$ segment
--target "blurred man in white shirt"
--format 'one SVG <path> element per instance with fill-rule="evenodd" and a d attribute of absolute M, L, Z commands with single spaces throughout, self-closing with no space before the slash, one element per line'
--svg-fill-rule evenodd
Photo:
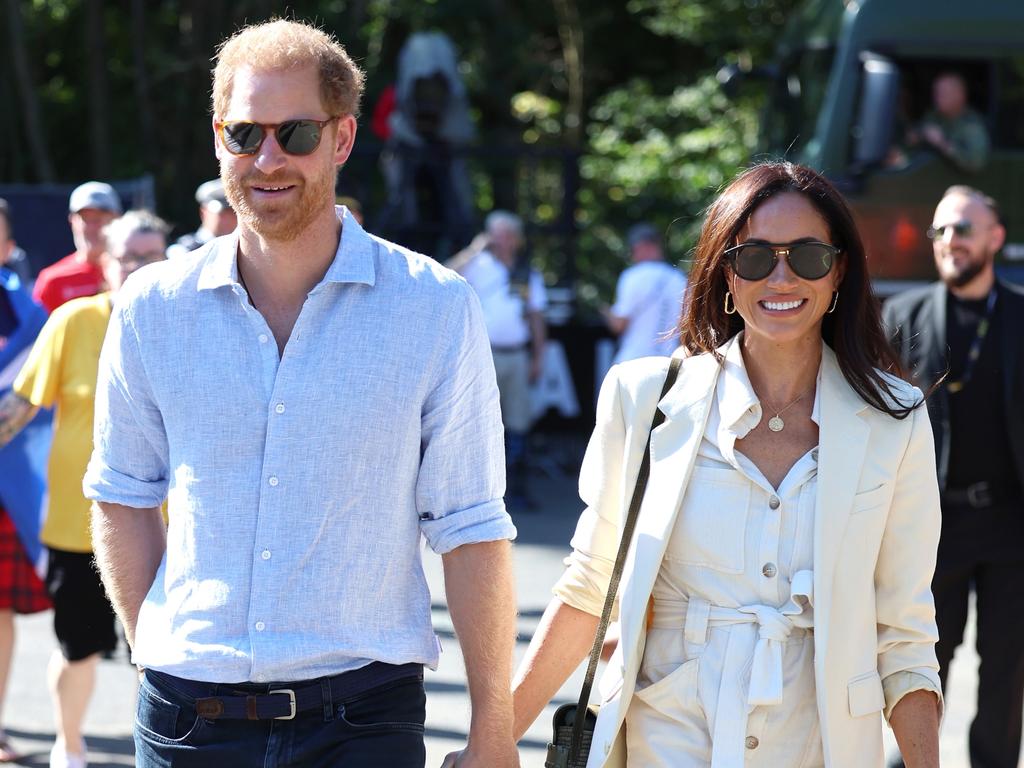
<path fill-rule="evenodd" d="M 617 284 L 615 304 L 603 312 L 608 327 L 619 339 L 619 347 L 613 362 L 617 363 L 641 357 L 671 355 L 678 345 L 677 327 L 687 285 L 686 275 L 664 260 L 661 235 L 655 227 L 647 222 L 632 227 L 626 236 L 633 264 L 622 272 Z"/>

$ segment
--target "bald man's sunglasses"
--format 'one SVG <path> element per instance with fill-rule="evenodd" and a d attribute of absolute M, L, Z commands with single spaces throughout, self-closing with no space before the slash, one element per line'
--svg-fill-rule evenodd
<path fill-rule="evenodd" d="M 274 132 L 278 144 L 285 153 L 298 156 L 308 155 L 314 152 L 320 144 L 324 127 L 337 118 L 333 117 L 322 121 L 307 119 L 290 120 L 275 124 L 265 124 L 246 121 L 233 121 L 217 122 L 216 128 L 226 149 L 232 154 L 238 156 L 250 156 L 256 154 L 260 149 L 264 140 L 269 133 Z"/>
<path fill-rule="evenodd" d="M 798 277 L 808 280 L 816 280 L 825 277 L 831 269 L 836 255 L 840 253 L 840 249 L 825 243 L 812 241 L 783 244 L 774 244 L 750 242 L 737 245 L 724 251 L 724 256 L 737 276 L 745 280 L 754 281 L 762 280 L 770 275 L 778 262 L 780 256 L 785 257 L 790 268 Z"/>
<path fill-rule="evenodd" d="M 928 238 L 932 240 L 944 240 L 947 232 L 950 228 L 957 237 L 969 237 L 972 232 L 972 223 L 966 220 L 963 220 L 958 222 L 937 227 L 935 226 L 929 227 L 926 233 Z"/>

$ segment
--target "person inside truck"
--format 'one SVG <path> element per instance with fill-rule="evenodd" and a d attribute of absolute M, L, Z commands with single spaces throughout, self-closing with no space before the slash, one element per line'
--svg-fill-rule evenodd
<path fill-rule="evenodd" d="M 961 171 L 976 172 L 982 169 L 988 160 L 991 144 L 989 135 L 982 116 L 969 105 L 968 90 L 964 76 L 952 70 L 938 74 L 932 84 L 932 107 L 918 124 L 909 130 L 905 137 L 905 145 L 909 148 L 932 148 Z"/>

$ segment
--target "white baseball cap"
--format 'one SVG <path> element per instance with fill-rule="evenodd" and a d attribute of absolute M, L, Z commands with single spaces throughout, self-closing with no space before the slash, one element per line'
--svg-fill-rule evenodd
<path fill-rule="evenodd" d="M 91 181 L 82 184 L 72 191 L 69 201 L 69 212 L 75 213 L 88 208 L 108 211 L 120 215 L 122 211 L 122 207 L 116 191 L 108 184 L 96 181 Z"/>

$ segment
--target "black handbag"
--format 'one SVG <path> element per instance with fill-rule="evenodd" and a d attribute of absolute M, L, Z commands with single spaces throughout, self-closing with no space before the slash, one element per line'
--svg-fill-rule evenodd
<path fill-rule="evenodd" d="M 597 706 L 589 705 L 590 695 L 625 561 L 632 539 L 650 473 L 650 435 L 645 449 L 609 583 L 608 590 L 589 659 L 589 663 L 578 703 L 561 705 L 555 713 L 553 719 L 553 741 L 547 745 L 545 768 L 586 768 L 597 718 Z M 682 362 L 682 358 L 672 357 L 659 402 L 664 397 L 675 382 Z M 664 421 L 665 415 L 655 406 L 651 428 L 651 432 Z M 577 717 L 582 711 L 584 718 Z"/>

